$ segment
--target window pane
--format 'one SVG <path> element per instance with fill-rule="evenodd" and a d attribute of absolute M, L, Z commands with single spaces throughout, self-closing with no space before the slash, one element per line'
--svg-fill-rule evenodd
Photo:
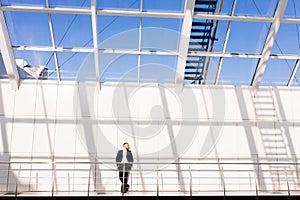
<path fill-rule="evenodd" d="M 261 53 L 268 31 L 268 25 L 266 23 L 248 22 L 233 22 L 232 25 L 227 48 L 226 52 L 234 52 L 253 53 Z"/>
<path fill-rule="evenodd" d="M 10 36 L 12 45 L 17 46 L 21 45 L 30 46 L 52 46 L 49 26 L 48 21 L 48 15 L 44 13 L 38 13 L 16 12 L 5 12 L 5 17 L 7 24 L 8 29 Z"/>

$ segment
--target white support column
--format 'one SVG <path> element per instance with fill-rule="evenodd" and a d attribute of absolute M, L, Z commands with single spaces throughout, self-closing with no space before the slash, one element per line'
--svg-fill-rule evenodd
<path fill-rule="evenodd" d="M 271 51 L 275 41 L 276 36 L 278 32 L 280 26 L 281 20 L 284 14 L 288 0 L 279 0 L 274 16 L 274 20 L 270 28 L 264 47 L 262 51 L 262 56 L 259 60 L 251 83 L 255 90 L 257 90 L 260 84 L 267 65 L 268 60 L 270 57 Z"/>
<path fill-rule="evenodd" d="M 141 51 L 142 39 L 142 17 L 140 17 L 139 24 L 139 29 L 138 44 L 138 51 L 140 52 Z M 138 56 L 138 74 L 137 80 L 138 84 L 140 82 L 140 78 L 141 64 L 141 54 L 139 53 Z M 140 12 L 142 12 L 143 0 L 140 0 Z"/>
<path fill-rule="evenodd" d="M 227 28 L 224 42 L 222 51 L 223 55 L 226 51 L 227 45 L 229 38 L 232 22 L 232 21 L 231 19 L 228 23 L 228 24 Z M 225 57 L 220 57 L 217 70 L 214 84 L 216 85 L 218 84 L 221 70 L 224 58 Z M 234 0 L 233 5 L 232 3 L 231 16 L 233 16 L 235 11 L 236 5 L 236 0 Z"/>
<path fill-rule="evenodd" d="M 54 37 L 53 26 L 52 22 L 51 13 L 48 13 L 48 20 L 50 32 L 51 38 L 52 46 L 55 50 L 56 46 L 55 39 Z M 57 53 L 56 51 L 53 51 L 54 59 L 56 68 L 57 78 L 59 82 L 61 80 L 60 71 L 58 60 Z M 46 6 L 47 8 L 51 7 L 49 5 L 49 0 L 46 0 Z"/>
<path fill-rule="evenodd" d="M 92 22 L 93 40 L 93 47 L 94 57 L 95 71 L 96 81 L 98 82 L 100 81 L 100 77 L 99 60 L 98 42 L 98 37 L 97 20 L 97 15 L 96 4 L 96 0 L 91 0 L 91 12 Z"/>
<path fill-rule="evenodd" d="M 184 75 L 187 57 L 189 44 L 193 17 L 195 4 L 195 0 L 186 0 L 185 5 L 184 16 L 183 20 L 179 46 L 179 53 L 177 63 L 176 80 L 175 78 L 176 90 L 177 92 L 181 91 L 184 81 Z"/>
<path fill-rule="evenodd" d="M 16 63 L 13 52 L 6 24 L 3 11 L 1 9 L 0 12 L 0 48 L 3 60 L 7 73 L 9 81 L 10 81 L 11 87 L 13 90 L 17 90 L 18 89 L 20 80 L 17 68 Z M 1 7 L 1 3 L 0 5 Z"/>
<path fill-rule="evenodd" d="M 300 59 L 297 59 L 297 60 L 294 67 L 291 75 L 288 81 L 287 86 L 289 87 L 291 85 L 297 71 L 300 63 Z"/>

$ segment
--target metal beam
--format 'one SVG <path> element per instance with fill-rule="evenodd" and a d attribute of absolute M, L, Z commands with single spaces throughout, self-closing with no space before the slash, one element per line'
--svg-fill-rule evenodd
<path fill-rule="evenodd" d="M 222 51 L 223 55 L 226 51 L 226 49 L 228 41 L 231 28 L 232 22 L 232 21 L 231 19 L 228 23 L 227 29 L 226 32 L 223 46 Z M 224 58 L 225 57 L 220 57 L 217 70 L 214 84 L 217 85 L 218 83 L 221 70 Z M 234 13 L 236 6 L 236 0 L 234 0 L 233 4 L 232 5 L 231 12 L 231 16 L 235 15 L 234 14 Z"/>
<path fill-rule="evenodd" d="M 20 80 L 17 68 L 16 63 L 9 36 L 5 20 L 4 14 L 2 10 L 0 10 L 0 48 L 3 60 L 5 66 L 9 81 L 10 81 L 11 87 L 13 90 L 17 90 L 18 89 Z M 0 6 L 1 8 L 1 4 L 0 2 Z"/>
<path fill-rule="evenodd" d="M 54 52 L 52 51 L 61 52 L 68 52 L 89 53 L 93 53 L 94 49 L 89 47 L 71 48 L 56 47 L 56 48 L 51 47 L 47 46 L 12 46 L 13 50 L 28 51 L 47 51 Z M 188 56 L 205 56 L 216 57 L 239 58 L 251 58 L 258 59 L 262 57 L 262 55 L 260 54 L 244 53 L 224 52 L 226 53 L 218 52 L 210 52 L 200 51 L 194 52 L 192 51 L 187 53 Z M 149 54 L 158 55 L 179 55 L 179 53 L 175 51 L 166 51 L 160 50 L 156 51 L 150 50 L 143 50 L 119 49 L 98 49 L 99 53 L 105 53 L 128 54 L 132 54 L 151 55 Z M 292 54 L 270 54 L 270 58 L 282 59 L 295 60 L 300 59 L 300 55 Z"/>
<path fill-rule="evenodd" d="M 177 63 L 177 68 L 175 82 L 176 86 L 176 90 L 177 92 L 181 91 L 184 81 L 184 75 L 187 57 L 188 50 L 192 25 L 193 16 L 194 14 L 195 0 L 186 0 L 185 2 L 184 17 L 182 24 L 180 39 L 179 48 L 179 53 Z"/>
<path fill-rule="evenodd" d="M 141 47 L 142 43 L 142 17 L 140 17 L 139 22 L 138 43 L 138 50 L 141 51 L 142 45 Z M 137 82 L 140 83 L 140 79 L 141 65 L 141 54 L 138 54 L 138 64 L 137 62 L 138 69 L 137 78 Z M 138 11 L 142 12 L 143 8 L 142 9 L 143 5 L 143 0 L 140 0 L 140 10 Z"/>
<path fill-rule="evenodd" d="M 291 75 L 288 81 L 287 86 L 289 87 L 291 85 L 297 71 L 300 63 L 300 59 L 297 59 L 297 60 L 294 67 Z"/>
<path fill-rule="evenodd" d="M 77 52 L 88 53 L 92 53 L 94 52 L 94 48 L 87 47 L 85 48 L 82 47 L 76 48 L 77 47 L 71 48 L 57 47 L 55 48 L 47 46 L 12 46 L 13 50 L 28 51 L 47 51 L 54 52 L 52 51 L 61 52 Z M 98 52 L 101 53 L 108 53 L 127 54 L 143 54 L 147 55 L 151 54 L 156 55 L 178 55 L 178 52 L 174 51 L 170 51 L 156 50 L 158 51 L 150 50 L 142 50 L 122 49 L 98 49 Z"/>
<path fill-rule="evenodd" d="M 48 13 L 63 14 L 79 14 L 88 15 L 92 14 L 90 9 L 80 8 L 49 8 L 33 6 L 4 6 L 3 5 L 2 10 L 9 11 L 30 12 Z M 104 10 L 96 10 L 96 14 L 99 15 L 120 16 L 144 17 L 166 18 L 182 18 L 184 17 L 184 13 L 167 12 L 153 12 L 149 11 L 145 12 L 138 11 L 122 10 L 112 10 L 106 9 Z"/>
<path fill-rule="evenodd" d="M 54 35 L 53 28 L 52 20 L 51 15 L 52 14 L 48 13 L 48 20 L 50 32 L 51 37 L 52 47 L 54 48 L 56 47 Z M 54 58 L 56 68 L 57 78 L 59 82 L 61 79 L 59 66 L 58 61 L 57 52 L 55 51 L 53 52 Z M 49 0 L 46 0 L 46 5 L 48 9 L 49 7 Z"/>
<path fill-rule="evenodd" d="M 258 88 L 260 84 L 267 65 L 268 60 L 269 60 L 272 48 L 274 44 L 277 33 L 279 29 L 281 20 L 284 14 L 284 13 L 288 0 L 279 0 L 274 16 L 274 20 L 271 26 L 261 55 L 262 55 L 258 62 L 253 78 L 251 84 L 254 88 L 255 90 L 258 89 Z"/>
<path fill-rule="evenodd" d="M 66 14 L 77 14 L 90 15 L 91 13 L 90 9 L 80 8 L 49 8 L 34 6 L 16 6 L 6 5 L 1 7 L 3 11 L 8 11 L 31 12 L 45 13 Z M 105 9 L 103 10 L 97 10 L 97 15 L 125 16 L 140 17 L 145 17 L 166 18 L 184 18 L 184 13 L 160 12 L 147 12 L 120 10 L 113 10 Z M 274 18 L 272 17 L 248 16 L 243 16 L 241 15 L 237 16 L 233 16 L 221 14 L 194 14 L 194 19 L 201 19 L 224 20 L 238 21 L 259 22 L 273 22 Z M 282 18 L 281 23 L 287 23 L 300 24 L 300 18 Z"/>
<path fill-rule="evenodd" d="M 98 42 L 98 35 L 97 22 L 96 5 L 96 0 L 91 0 L 91 14 L 92 20 L 91 18 L 92 23 L 93 39 L 93 44 L 94 62 L 96 81 L 99 82 L 100 82 L 100 77 L 99 60 Z"/>
<path fill-rule="evenodd" d="M 216 36 L 218 26 L 219 22 L 219 20 L 216 20 L 213 27 L 213 30 L 211 42 L 209 48 L 209 52 L 213 52 L 213 49 Z M 207 77 L 210 64 L 211 58 L 212 57 L 207 57 L 206 61 L 205 62 L 205 67 L 204 74 L 202 82 L 202 84 L 206 84 L 206 81 Z M 221 0 L 219 1 L 218 12 L 216 13 L 220 14 L 222 8 L 223 2 L 223 0 Z"/>

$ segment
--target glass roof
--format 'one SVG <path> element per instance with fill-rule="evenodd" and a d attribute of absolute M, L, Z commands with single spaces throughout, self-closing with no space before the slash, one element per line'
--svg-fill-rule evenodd
<path fill-rule="evenodd" d="M 176 83 L 176 76 L 185 76 L 185 84 L 210 84 L 251 85 L 255 84 L 277 86 L 299 86 L 300 76 L 299 67 L 300 37 L 300 1 L 295 0 L 166 0 L 14 0 L 0 0 L 3 18 L 1 22 L 9 35 L 9 41 L 1 45 L 0 70 L 0 79 L 8 78 L 7 72 L 11 66 L 2 57 L 11 51 L 16 64 L 17 71 L 21 79 L 76 80 L 97 80 L 102 82 L 113 81 L 169 83 Z M 39 77 L 31 75 L 28 69 L 32 70 L 43 69 L 44 74 L 40 73 Z M 262 69 L 262 79 L 255 83 L 258 69 Z M 190 4 L 192 7 L 193 18 L 189 19 Z M 184 74 L 179 74 L 182 66 L 185 70 Z M 97 77 L 95 68 L 99 68 L 99 77 Z M 5 39 L 5 33 L 1 37 Z M 185 63 L 183 67 L 181 60 Z M 95 63 L 98 58 L 99 62 Z"/>

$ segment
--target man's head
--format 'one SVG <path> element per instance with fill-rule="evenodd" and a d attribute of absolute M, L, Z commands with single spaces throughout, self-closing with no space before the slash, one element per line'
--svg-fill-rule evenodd
<path fill-rule="evenodd" d="M 123 148 L 125 149 L 129 149 L 129 144 L 126 142 L 123 143 Z"/>

